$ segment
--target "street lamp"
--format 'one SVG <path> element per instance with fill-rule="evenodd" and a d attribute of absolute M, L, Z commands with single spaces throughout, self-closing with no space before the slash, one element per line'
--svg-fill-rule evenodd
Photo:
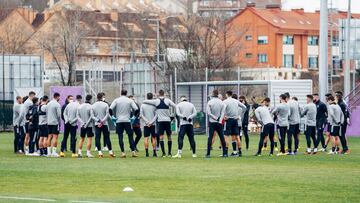
<path fill-rule="evenodd" d="M 1 40 L 0 43 L 0 44 L 2 48 L 2 71 L 3 79 L 2 77 L 3 85 L 2 83 L 3 87 L 3 93 L 2 108 L 2 112 L 3 112 L 1 116 L 3 121 L 4 121 L 3 124 L 3 130 L 5 130 L 5 101 L 5 95 L 6 97 L 5 92 L 5 63 L 4 59 L 5 55 L 4 44 Z"/>
<path fill-rule="evenodd" d="M 161 20 L 165 20 L 172 17 L 177 17 L 175 16 L 166 16 L 168 17 L 160 18 L 156 18 L 152 19 L 144 18 L 141 20 L 146 21 L 151 21 L 156 22 L 157 28 L 157 37 L 156 41 L 157 47 L 157 63 L 161 62 L 160 61 L 160 22 Z"/>

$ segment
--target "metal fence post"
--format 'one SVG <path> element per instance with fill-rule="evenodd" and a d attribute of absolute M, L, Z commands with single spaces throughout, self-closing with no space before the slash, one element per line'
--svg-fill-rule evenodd
<path fill-rule="evenodd" d="M 205 84 L 205 100 L 206 104 L 203 106 L 207 106 L 208 94 L 208 68 L 206 68 L 205 71 L 206 71 L 205 74 L 206 83 Z M 205 115 L 206 127 L 205 125 L 206 129 L 206 135 L 209 136 L 208 123 L 208 116 L 206 111 L 206 107 L 205 110 Z"/>

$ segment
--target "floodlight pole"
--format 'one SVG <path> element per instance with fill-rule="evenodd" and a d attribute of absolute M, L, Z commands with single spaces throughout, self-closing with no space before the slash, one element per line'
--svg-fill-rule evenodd
<path fill-rule="evenodd" d="M 3 130 L 5 131 L 6 126 L 5 121 L 5 95 L 6 97 L 5 90 L 6 92 L 5 87 L 5 62 L 4 58 L 5 56 L 4 43 L 2 42 L 0 42 L 1 43 L 2 51 L 2 68 L 3 72 L 2 70 L 3 78 L 3 96 L 2 107 L 3 111 L 2 109 L 3 114 L 2 112 L 3 122 Z"/>
<path fill-rule="evenodd" d="M 348 9 L 346 25 L 346 29 L 345 54 L 345 61 L 344 80 L 344 95 L 346 96 L 350 94 L 350 84 L 351 86 L 350 77 L 350 33 L 351 27 L 350 23 L 351 15 L 351 0 L 348 0 Z"/>
<path fill-rule="evenodd" d="M 321 0 L 320 19 L 320 49 L 319 58 L 320 56 L 319 65 L 319 93 L 320 99 L 324 101 L 325 99 L 325 94 L 327 93 L 328 89 L 328 1 L 326 0 Z"/>

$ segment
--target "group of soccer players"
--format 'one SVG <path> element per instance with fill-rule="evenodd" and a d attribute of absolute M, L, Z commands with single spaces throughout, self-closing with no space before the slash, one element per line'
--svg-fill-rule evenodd
<path fill-rule="evenodd" d="M 180 102 L 176 104 L 166 97 L 164 91 L 160 90 L 156 99 L 152 93 L 147 93 L 146 98 L 141 105 L 137 104 L 133 96 L 128 96 L 126 90 L 122 90 L 121 95 L 110 104 L 105 101 L 105 93 L 97 93 L 96 102 L 92 103 L 92 96 L 88 95 L 83 99 L 81 95 L 76 95 L 75 100 L 72 95 L 66 95 L 65 104 L 61 107 L 59 102 L 61 95 L 55 92 L 50 100 L 47 95 L 37 99 L 35 92 L 31 91 L 26 97 L 17 96 L 13 109 L 14 141 L 14 152 L 32 156 L 64 157 L 67 149 L 67 141 L 70 135 L 70 149 L 73 157 L 82 157 L 83 146 L 86 140 L 86 157 L 90 158 L 94 157 L 91 153 L 92 139 L 95 134 L 95 147 L 99 158 L 103 157 L 103 150 L 107 150 L 111 158 L 116 157 L 113 151 L 110 137 L 109 122 L 114 123 L 121 153 L 120 158 L 126 157 L 123 135 L 125 130 L 127 134 L 132 157 L 137 157 L 137 146 L 143 134 L 144 140 L 145 155 L 149 158 L 149 140 L 152 146 L 152 157 L 158 157 L 157 153 L 160 149 L 163 157 L 181 158 L 184 138 L 187 134 L 192 153 L 192 157 L 196 157 L 196 145 L 194 137 L 193 120 L 197 113 L 194 105 L 184 96 L 180 96 Z M 322 145 L 321 151 L 326 151 L 328 143 L 332 141 L 331 155 L 340 152 L 340 143 L 342 147 L 341 153 L 345 154 L 349 153 L 345 136 L 349 115 L 346 104 L 342 97 L 342 92 L 337 92 L 335 97 L 330 94 L 326 95 L 326 104 L 320 101 L 317 94 L 307 95 L 307 104 L 301 108 L 295 96 L 291 98 L 289 93 L 280 94 L 280 103 L 274 108 L 270 108 L 270 99 L 266 98 L 261 102 L 261 106 L 253 105 L 256 121 L 262 125 L 258 148 L 256 156 L 260 156 L 264 146 L 270 139 L 270 155 L 274 154 L 275 140 L 275 131 L 277 131 L 280 147 L 279 155 L 293 155 L 298 153 L 299 145 L 300 123 L 301 117 L 305 117 L 305 134 L 307 146 L 306 154 L 314 154 L 318 152 L 318 144 Z M 210 159 L 210 153 L 213 148 L 216 135 L 220 138 L 222 156 L 227 158 L 230 142 L 233 150 L 230 156 L 242 156 L 242 135 L 244 135 L 247 150 L 249 146 L 248 130 L 250 106 L 247 102 L 245 96 L 238 96 L 227 90 L 224 99 L 218 90 L 214 90 L 206 108 L 208 119 L 209 130 L 206 157 Z M 176 118 L 179 126 L 178 141 L 178 150 L 176 155 L 172 156 L 172 135 L 171 122 Z M 57 153 L 59 130 L 61 119 L 64 124 L 64 135 L 61 143 L 60 154 Z M 80 140 L 77 147 L 77 137 L 78 127 L 80 127 Z M 165 149 L 165 133 L 167 138 L 167 153 Z M 287 154 L 285 147 L 285 138 L 287 138 Z M 103 136 L 103 148 L 101 148 L 101 136 Z M 324 129 L 326 129 L 326 140 L 323 136 Z M 291 147 L 294 138 L 294 148 Z M 141 121 L 144 126 L 141 130 Z M 313 141 L 313 149 L 310 147 Z"/>

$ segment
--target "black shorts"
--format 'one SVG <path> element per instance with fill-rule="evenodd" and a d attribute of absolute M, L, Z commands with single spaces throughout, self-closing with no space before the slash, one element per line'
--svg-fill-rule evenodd
<path fill-rule="evenodd" d="M 89 137 L 93 137 L 94 136 L 93 129 L 92 127 L 88 127 L 84 128 L 81 128 L 80 131 L 80 136 L 81 138 L 85 138 L 85 136 Z"/>
<path fill-rule="evenodd" d="M 226 120 L 225 129 L 225 135 L 228 136 L 233 135 L 237 135 L 238 137 L 239 133 L 238 119 L 237 121 L 237 119 L 229 118 L 230 119 Z"/>
<path fill-rule="evenodd" d="M 48 125 L 49 135 L 52 134 L 58 135 L 59 133 L 59 126 L 57 125 Z"/>
<path fill-rule="evenodd" d="M 334 126 L 328 125 L 331 126 L 330 129 L 330 135 L 333 136 L 340 136 L 340 126 Z"/>
<path fill-rule="evenodd" d="M 39 125 L 39 136 L 42 137 L 48 137 L 49 132 L 48 125 Z"/>
<path fill-rule="evenodd" d="M 144 137 L 149 137 L 151 135 L 152 137 L 156 137 L 155 128 L 155 126 L 153 125 L 149 127 L 148 126 L 144 126 Z"/>
<path fill-rule="evenodd" d="M 158 122 L 159 126 L 158 124 L 158 134 L 160 135 L 164 135 L 165 131 L 166 133 L 169 137 L 172 133 L 171 128 L 171 122 L 164 121 L 166 122 Z"/>
<path fill-rule="evenodd" d="M 29 133 L 29 122 L 26 122 L 25 125 L 25 132 L 26 134 Z"/>

